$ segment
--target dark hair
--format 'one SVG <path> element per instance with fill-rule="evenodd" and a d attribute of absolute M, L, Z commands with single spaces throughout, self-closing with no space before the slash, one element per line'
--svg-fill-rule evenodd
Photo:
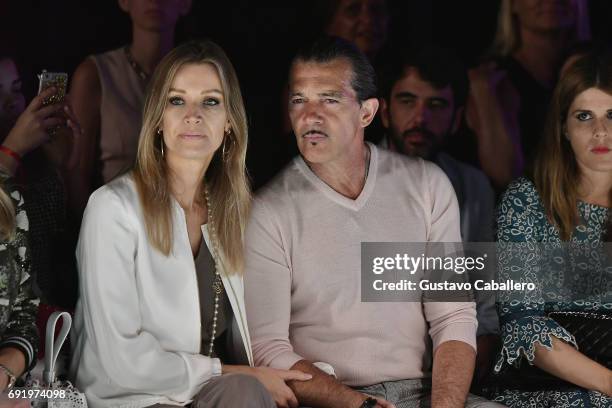
<path fill-rule="evenodd" d="M 592 41 L 582 41 L 575 43 L 565 50 L 562 60 L 564 62 L 568 59 L 574 57 L 578 57 L 586 55 L 602 49 L 605 47 Z"/>
<path fill-rule="evenodd" d="M 562 60 L 565 64 L 569 58 L 578 58 L 590 54 L 604 54 L 608 53 L 612 50 L 610 46 L 604 42 L 592 41 L 583 41 L 574 44 L 567 49 Z"/>
<path fill-rule="evenodd" d="M 327 63 L 337 59 L 345 59 L 349 61 L 352 67 L 353 75 L 351 83 L 353 90 L 356 92 L 358 100 L 362 102 L 366 100 L 377 96 L 376 75 L 374 69 L 364 54 L 353 44 L 343 39 L 332 36 L 323 36 L 299 50 L 293 59 L 292 65 L 299 61 L 306 62 Z"/>
<path fill-rule="evenodd" d="M 6 43 L 0 44 L 0 59 L 4 60 L 5 59 L 14 59 L 15 51 L 14 47 L 11 45 L 5 42 Z"/>
<path fill-rule="evenodd" d="M 418 48 L 389 48 L 383 51 L 377 62 L 378 74 L 381 90 L 381 96 L 388 101 L 394 84 L 404 76 L 405 69 L 409 67 L 415 68 L 423 80 L 429 83 L 435 88 L 440 89 L 450 85 L 453 92 L 454 106 L 465 106 L 469 87 L 466 68 L 456 55 L 449 50 L 433 45 L 429 45 Z"/>
<path fill-rule="evenodd" d="M 542 200 L 547 217 L 558 229 L 562 240 L 570 240 L 574 229 L 580 222 L 576 206 L 578 198 L 578 184 L 581 174 L 574 152 L 569 141 L 565 136 L 565 128 L 569 109 L 575 98 L 580 94 L 590 88 L 595 88 L 612 95 L 612 55 L 609 50 L 601 49 L 581 56 L 571 65 L 556 85 L 550 104 L 542 141 L 539 147 L 539 153 L 534 165 L 533 178 L 537 190 Z M 608 218 L 604 239 L 608 240 L 612 239 L 612 218 Z M 612 200 L 612 189 L 608 195 Z"/>
<path fill-rule="evenodd" d="M 13 52 L 2 47 L 0 47 L 0 61 L 9 60 L 13 61 L 13 62 L 17 67 L 19 70 L 19 65 L 18 60 Z"/>

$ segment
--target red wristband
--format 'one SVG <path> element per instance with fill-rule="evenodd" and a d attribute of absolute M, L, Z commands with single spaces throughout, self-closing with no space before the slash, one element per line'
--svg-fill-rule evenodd
<path fill-rule="evenodd" d="M 15 160 L 16 160 L 19 165 L 21 162 L 21 156 L 17 153 L 11 149 L 3 145 L 0 145 L 0 152 L 1 152 L 11 157 Z"/>

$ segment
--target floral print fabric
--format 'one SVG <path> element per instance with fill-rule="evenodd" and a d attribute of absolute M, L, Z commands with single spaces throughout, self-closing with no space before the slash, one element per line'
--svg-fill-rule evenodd
<path fill-rule="evenodd" d="M 518 293 L 499 292 L 497 301 L 503 346 L 494 370 L 498 372 L 507 364 L 533 364 L 536 343 L 551 349 L 553 336 L 577 346 L 571 334 L 546 314 L 551 311 L 589 311 L 612 310 L 612 302 L 607 304 L 602 288 L 611 287 L 610 271 L 601 265 L 599 254 L 602 232 L 608 218 L 608 208 L 582 202 L 577 203 L 582 222 L 575 230 L 569 243 L 563 243 L 555 226 L 548 221 L 542 203 L 533 183 L 523 178 L 512 183 L 502 198 L 498 214 L 498 269 L 500 281 L 511 280 L 536 283 L 536 290 Z M 552 391 L 497 390 L 494 400 L 510 407 L 524 408 L 569 407 L 612 407 L 612 399 L 597 392 L 584 390 L 577 387 L 575 389 Z"/>

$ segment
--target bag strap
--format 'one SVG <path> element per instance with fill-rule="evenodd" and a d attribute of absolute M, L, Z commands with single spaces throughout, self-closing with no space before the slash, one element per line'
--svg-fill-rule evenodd
<path fill-rule="evenodd" d="M 45 339 L 45 365 L 43 375 L 43 380 L 46 385 L 52 385 L 56 378 L 55 367 L 59 353 L 70 330 L 72 322 L 71 315 L 67 312 L 54 311 L 49 317 L 47 321 Z M 54 345 L 55 332 L 57 321 L 62 317 L 62 327 Z"/>

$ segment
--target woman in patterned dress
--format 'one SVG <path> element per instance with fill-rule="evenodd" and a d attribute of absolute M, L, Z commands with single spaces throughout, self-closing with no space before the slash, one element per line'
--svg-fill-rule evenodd
<path fill-rule="evenodd" d="M 576 262 L 574 255 L 553 258 L 560 263 L 543 262 L 543 246 L 562 250 L 569 244 L 589 251 L 612 238 L 612 221 L 608 215 L 612 203 L 612 56 L 602 53 L 592 53 L 577 60 L 561 78 L 554 92 L 540 155 L 535 164 L 532 180 L 523 177 L 511 184 L 501 201 L 498 219 L 498 239 L 502 248 L 500 255 L 500 279 L 536 283 L 537 290 L 529 292 L 500 293 L 498 303 L 503 345 L 495 370 L 499 373 L 510 365 L 531 364 L 569 383 L 565 388 L 529 389 L 509 386 L 496 390 L 495 400 L 513 408 L 534 407 L 612 407 L 612 371 L 581 353 L 572 334 L 547 314 L 552 311 L 583 311 L 612 313 L 610 270 L 597 265 L 598 259 L 587 252 L 586 263 Z M 582 273 L 587 275 L 570 274 L 569 265 L 587 265 Z M 572 261 L 566 266 L 561 265 L 568 259 Z"/>

